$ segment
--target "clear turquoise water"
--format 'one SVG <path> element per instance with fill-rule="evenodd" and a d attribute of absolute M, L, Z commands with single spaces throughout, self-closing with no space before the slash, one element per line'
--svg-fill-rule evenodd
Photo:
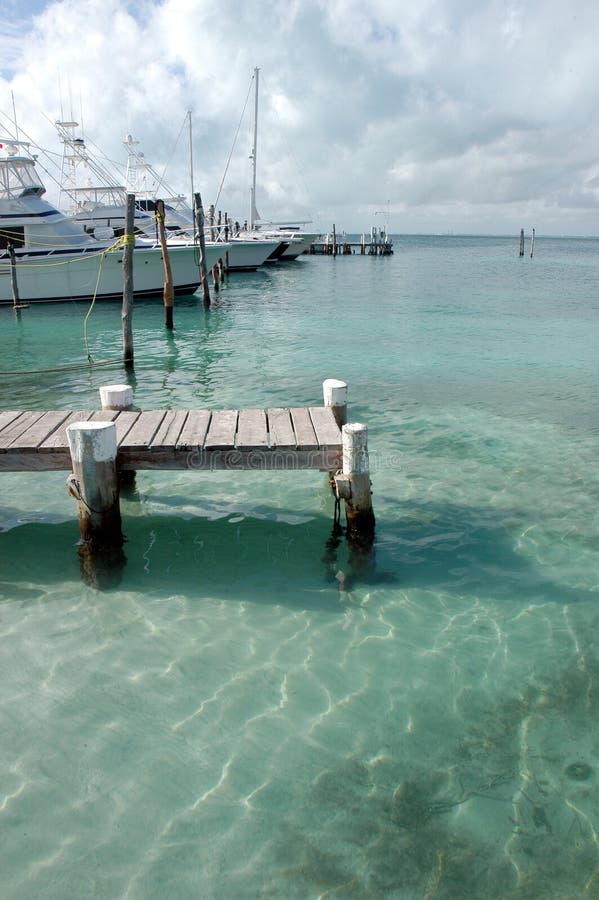
<path fill-rule="evenodd" d="M 340 377 L 350 384 L 350 418 L 369 424 L 377 536 L 373 558 L 360 568 L 343 544 L 330 546 L 333 505 L 324 474 L 139 472 L 135 491 L 122 498 L 127 564 L 118 587 L 100 592 L 82 583 L 76 549 L 78 528 L 64 473 L 2 474 L 0 521 L 0 894 L 4 900 L 71 898 L 526 898 L 599 897 L 599 648 L 599 514 L 597 366 L 599 251 L 597 241 L 537 238 L 534 258 L 519 259 L 517 238 L 405 238 L 398 238 L 393 259 L 308 257 L 268 271 L 232 277 L 209 313 L 192 299 L 177 303 L 174 336 L 165 334 L 160 303 L 143 302 L 135 308 L 135 399 L 140 407 L 303 405 L 320 403 L 323 378 Z M 29 308 L 17 322 L 11 309 L 0 309 L 0 368 L 4 371 L 60 367 L 85 361 L 82 305 Z M 99 385 L 126 379 L 116 367 L 0 378 L 0 408 L 96 408 Z M 120 350 L 120 309 L 111 303 L 94 309 L 87 328 L 93 359 L 113 358 Z"/>

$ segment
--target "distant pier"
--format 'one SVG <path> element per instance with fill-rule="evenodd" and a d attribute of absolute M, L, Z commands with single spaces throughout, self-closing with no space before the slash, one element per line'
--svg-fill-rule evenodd
<path fill-rule="evenodd" d="M 332 231 L 313 242 L 308 253 L 312 255 L 325 255 L 334 257 L 340 255 L 353 255 L 388 256 L 393 254 L 393 242 L 385 228 L 371 228 L 368 238 L 364 232 L 358 241 L 354 240 L 348 240 L 344 232 L 341 236 L 337 235 L 335 225 L 333 225 Z"/>

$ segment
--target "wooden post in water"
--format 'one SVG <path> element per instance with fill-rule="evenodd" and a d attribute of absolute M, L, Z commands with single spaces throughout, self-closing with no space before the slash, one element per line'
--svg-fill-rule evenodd
<path fill-rule="evenodd" d="M 219 277 L 221 284 L 224 280 L 224 278 L 225 270 L 224 265 L 222 257 L 220 257 L 218 261 L 218 265 Z"/>
<path fill-rule="evenodd" d="M 166 238 L 165 225 L 165 211 L 163 199 L 156 199 L 156 219 L 158 226 L 159 239 L 161 247 L 162 253 L 165 277 L 163 292 L 163 296 L 165 315 L 165 325 L 167 329 L 173 329 L 174 288 Z"/>
<path fill-rule="evenodd" d="M 75 422 L 66 428 L 73 469 L 67 480 L 67 487 L 77 503 L 81 540 L 85 544 L 98 547 L 121 546 L 123 542 L 122 534 L 116 461 L 117 452 L 116 427 L 113 422 L 93 421 Z"/>
<path fill-rule="evenodd" d="M 348 537 L 354 536 L 365 542 L 372 541 L 374 536 L 375 520 L 372 505 L 371 484 L 369 470 L 368 439 L 368 429 L 366 425 L 360 423 L 344 424 L 342 430 L 343 452 L 343 474 L 349 483 L 349 497 L 344 497 L 345 503 Z"/>
<path fill-rule="evenodd" d="M 205 307 L 209 307 L 211 302 L 208 280 L 206 261 L 204 222 L 204 215 L 201 197 L 199 192 L 194 194 L 194 199 L 196 215 L 200 255 L 200 272 L 203 296 L 203 302 Z"/>
<path fill-rule="evenodd" d="M 331 408 L 338 426 L 341 428 L 347 423 L 347 404 L 348 386 L 346 382 L 332 378 L 328 378 L 323 383 L 323 391 L 324 405 Z"/>
<path fill-rule="evenodd" d="M 531 260 L 533 257 L 534 251 L 535 233 L 535 229 L 533 226 L 532 231 L 531 238 L 530 255 Z"/>
<path fill-rule="evenodd" d="M 219 292 L 219 269 L 217 263 L 212 266 L 211 272 L 213 281 L 213 285 L 215 292 Z"/>
<path fill-rule="evenodd" d="M 520 235 L 520 240 L 519 257 L 523 257 L 524 255 L 524 230 L 525 229 L 521 228 Z"/>
<path fill-rule="evenodd" d="M 10 270 L 11 286 L 13 298 L 13 308 L 17 313 L 19 315 L 20 310 L 28 307 L 29 304 L 21 304 L 19 294 L 16 267 L 16 255 L 12 241 L 8 241 L 7 246 L 10 262 Z"/>
<path fill-rule="evenodd" d="M 332 255 L 335 257 L 337 254 L 336 231 L 336 227 L 334 223 L 332 226 Z"/>
<path fill-rule="evenodd" d="M 122 314 L 123 344 L 124 367 L 132 368 L 134 364 L 134 357 L 132 323 L 133 305 L 133 254 L 135 243 L 134 228 L 135 206 L 135 195 L 128 193 L 126 199 L 126 213 L 123 254 L 123 291 Z"/>

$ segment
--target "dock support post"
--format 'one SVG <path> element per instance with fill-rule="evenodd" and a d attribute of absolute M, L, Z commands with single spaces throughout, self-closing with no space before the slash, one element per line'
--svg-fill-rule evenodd
<path fill-rule="evenodd" d="M 116 462 L 117 451 L 116 428 L 113 422 L 85 421 L 72 424 L 66 428 L 73 469 L 67 480 L 67 487 L 77 503 L 80 533 L 79 551 L 83 579 L 90 585 L 96 587 L 108 587 L 118 583 L 125 560 L 122 548 L 124 540 L 121 528 L 118 480 Z"/>
<path fill-rule="evenodd" d="M 346 513 L 348 539 L 353 539 L 364 545 L 371 544 L 374 538 L 375 519 L 372 507 L 371 483 L 369 474 L 368 435 L 368 427 L 360 422 L 343 425 L 342 432 L 343 456 L 343 475 L 349 483 L 349 496 L 344 497 Z"/>
<path fill-rule="evenodd" d="M 335 258 L 337 254 L 337 245 L 336 232 L 336 228 L 335 224 L 333 224 L 332 229 L 332 254 Z"/>
<path fill-rule="evenodd" d="M 338 426 L 341 428 L 347 423 L 347 401 L 348 387 L 346 382 L 332 378 L 328 378 L 323 383 L 323 391 L 324 405 L 331 408 Z"/>
<path fill-rule="evenodd" d="M 133 409 L 133 390 L 132 386 L 119 384 L 102 386 L 99 390 L 102 410 L 123 411 L 127 411 Z M 119 472 L 119 486 L 124 487 L 133 488 L 135 484 L 136 473 L 135 470 L 124 470 Z"/>
<path fill-rule="evenodd" d="M 519 257 L 523 258 L 524 254 L 524 230 L 525 229 L 521 228 L 520 235 L 520 240 Z"/>

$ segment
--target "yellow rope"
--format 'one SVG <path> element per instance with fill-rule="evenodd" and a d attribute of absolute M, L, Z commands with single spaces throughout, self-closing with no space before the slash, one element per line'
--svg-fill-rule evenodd
<path fill-rule="evenodd" d="M 98 273 L 94 292 L 90 306 L 84 320 L 84 341 L 87 353 L 87 357 L 90 364 L 93 364 L 93 359 L 90 352 L 87 331 L 87 325 L 88 319 L 94 307 L 95 303 L 100 280 L 104 260 L 107 252 L 110 252 L 108 250 L 101 254 L 100 263 L 98 269 Z"/>

